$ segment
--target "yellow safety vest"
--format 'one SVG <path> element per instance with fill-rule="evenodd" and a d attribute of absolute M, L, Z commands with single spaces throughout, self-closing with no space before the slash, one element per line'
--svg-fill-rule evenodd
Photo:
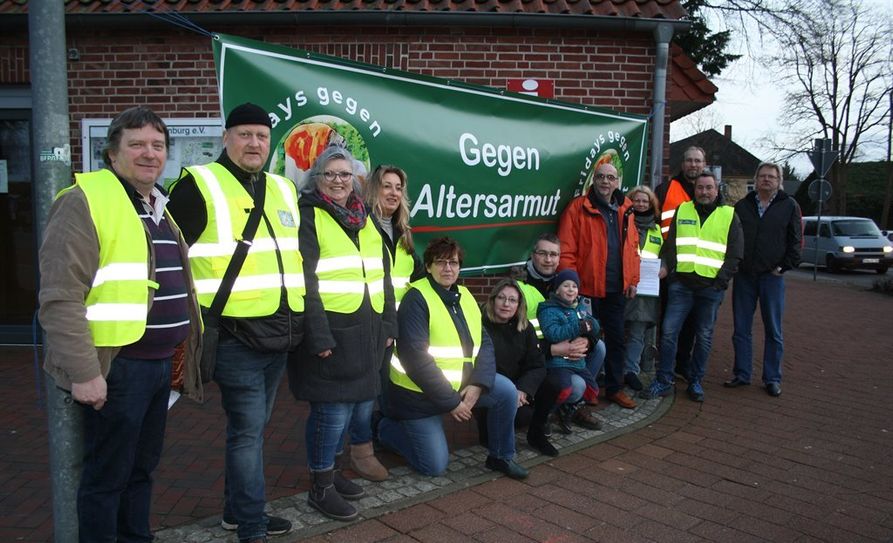
<path fill-rule="evenodd" d="M 415 263 L 413 258 L 399 242 L 395 244 L 395 251 L 392 258 L 391 275 L 391 280 L 394 291 L 395 299 L 398 305 L 410 287 L 410 279 L 415 267 Z"/>
<path fill-rule="evenodd" d="M 266 221 L 261 220 L 251 246 L 222 313 L 224 316 L 244 318 L 269 316 L 278 311 L 284 286 L 290 310 L 297 312 L 303 312 L 305 291 L 302 260 L 298 243 L 299 217 L 296 191 L 292 182 L 286 178 L 266 172 L 264 213 L 273 229 L 271 233 Z M 223 166 L 216 162 L 202 166 L 191 166 L 186 169 L 193 177 L 207 207 L 207 226 L 189 250 L 190 262 L 200 305 L 210 307 L 241 236 L 251 210 L 254 206 L 254 200 L 237 179 Z"/>
<path fill-rule="evenodd" d="M 377 313 L 382 313 L 384 306 L 384 258 L 388 258 L 381 237 L 370 216 L 359 233 L 359 249 L 335 219 L 325 210 L 314 207 L 316 232 L 319 243 L 320 254 L 316 269 L 320 299 L 326 311 L 348 314 L 355 312 L 361 306 L 367 287 L 369 293 L 372 309 Z"/>
<path fill-rule="evenodd" d="M 664 240 L 661 233 L 661 229 L 659 225 L 655 225 L 646 232 L 645 237 L 645 243 L 639 251 L 640 258 L 656 259 L 659 258 L 661 248 Z"/>
<path fill-rule="evenodd" d="M 694 202 L 685 202 L 679 206 L 676 215 L 676 271 L 686 273 L 694 273 L 707 278 L 715 278 L 723 264 L 726 252 L 729 229 L 734 217 L 734 208 L 730 206 L 718 206 L 702 226 Z"/>
<path fill-rule="evenodd" d="M 429 342 L 428 352 L 434 359 L 435 363 L 454 390 L 458 391 L 462 383 L 463 369 L 466 363 L 474 364 L 482 339 L 481 315 L 479 307 L 468 289 L 463 286 L 458 286 L 460 294 L 460 305 L 474 344 L 471 356 L 464 356 L 460 337 L 447 308 L 440 297 L 431 285 L 426 277 L 411 283 L 410 287 L 420 291 L 424 298 L 429 312 Z M 404 388 L 418 392 L 423 391 L 406 373 L 398 358 L 396 350 L 391 360 L 390 377 L 392 382 Z"/>
<path fill-rule="evenodd" d="M 518 284 L 521 289 L 521 293 L 524 298 L 527 308 L 527 316 L 528 320 L 533 327 L 538 339 L 544 339 L 537 316 L 537 309 L 540 303 L 546 300 L 539 290 L 532 286 L 518 280 Z"/>
<path fill-rule="evenodd" d="M 76 184 L 59 192 L 56 198 L 76 187 L 80 187 L 86 198 L 99 243 L 99 264 L 90 289 L 85 300 L 87 322 L 96 347 L 122 346 L 132 344 L 141 338 L 145 332 L 149 303 L 149 289 L 158 289 L 158 284 L 149 278 L 149 254 L 147 234 L 143 223 L 136 212 L 124 186 L 110 170 L 104 169 L 96 172 L 76 174 Z"/>

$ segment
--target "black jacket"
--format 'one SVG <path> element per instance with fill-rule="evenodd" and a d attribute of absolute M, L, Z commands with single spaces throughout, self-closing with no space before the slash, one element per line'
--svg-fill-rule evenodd
<path fill-rule="evenodd" d="M 397 342 L 397 350 L 401 364 L 409 377 L 422 389 L 421 393 L 407 389 L 390 382 L 387 394 L 387 416 L 397 419 L 416 419 L 448 413 L 462 401 L 459 392 L 454 391 L 428 352 L 430 315 L 424 296 L 417 289 L 410 289 L 401 302 L 398 313 L 399 335 Z M 485 392 L 492 388 L 496 372 L 496 366 L 493 345 L 487 331 L 483 328 L 480 348 L 474 365 L 465 364 L 461 389 L 468 385 L 482 386 Z M 465 318 L 460 305 L 460 294 L 455 286 L 448 290 L 438 284 L 428 275 L 428 280 L 448 309 L 466 352 L 470 352 L 472 341 Z"/>
<path fill-rule="evenodd" d="M 383 312 L 379 314 L 373 310 L 367 288 L 362 304 L 355 312 L 348 314 L 325 311 L 319 295 L 316 269 L 320 255 L 319 241 L 315 224 L 315 209 L 319 204 L 310 197 L 302 195 L 299 208 L 301 219 L 299 245 L 303 259 L 306 290 L 305 303 L 305 332 L 304 341 L 297 350 L 289 355 L 288 364 L 289 388 L 296 399 L 314 402 L 357 402 L 375 399 L 380 390 L 379 372 L 384 356 L 386 338 L 394 337 L 396 325 L 393 290 L 390 286 L 390 258 L 383 243 L 383 264 L 385 272 L 385 300 Z M 345 231 L 354 242 L 358 244 L 358 233 Z M 322 359 L 318 354 L 331 349 L 333 354 Z"/>
<path fill-rule="evenodd" d="M 517 328 L 517 320 L 513 319 L 506 323 L 491 322 L 485 313 L 481 320 L 493 343 L 497 372 L 509 378 L 518 389 L 526 393 L 530 398 L 534 397 L 546 375 L 545 362 L 543 354 L 540 350 L 535 332 L 532 325 L 528 325 L 524 330 L 519 332 Z"/>
<path fill-rule="evenodd" d="M 734 206 L 742 225 L 744 240 L 744 257 L 740 264 L 740 272 L 755 275 L 770 272 L 780 268 L 781 272 L 795 268 L 799 265 L 801 257 L 802 236 L 801 213 L 798 202 L 780 189 L 761 218 L 758 213 L 756 192 L 752 191 Z"/>

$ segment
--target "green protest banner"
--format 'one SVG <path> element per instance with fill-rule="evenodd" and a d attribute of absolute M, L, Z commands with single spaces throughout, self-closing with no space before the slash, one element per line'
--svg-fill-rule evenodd
<path fill-rule="evenodd" d="M 379 164 L 394 164 L 408 172 L 414 236 L 419 249 L 432 237 L 448 235 L 457 239 L 467 252 L 463 272 L 496 272 L 525 261 L 532 241 L 541 231 L 555 231 L 562 210 L 573 197 L 588 189 L 593 170 L 599 163 L 610 162 L 616 166 L 626 188 L 637 184 L 643 175 L 647 121 L 642 117 L 532 97 L 350 61 L 226 35 L 216 35 L 213 43 L 223 115 L 237 105 L 250 100 L 268 111 L 273 125 L 269 170 L 289 177 L 300 185 L 312 162 L 327 145 L 340 144 L 357 158 L 354 168 L 361 180 Z"/>

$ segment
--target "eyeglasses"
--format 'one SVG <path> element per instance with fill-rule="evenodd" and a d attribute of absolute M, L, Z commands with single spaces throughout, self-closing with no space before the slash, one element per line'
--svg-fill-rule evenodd
<path fill-rule="evenodd" d="M 535 250 L 534 253 L 536 255 L 544 258 L 546 257 L 557 258 L 560 256 L 560 252 L 541 250 Z"/>
<path fill-rule="evenodd" d="M 346 182 L 350 180 L 353 176 L 353 172 L 343 171 L 336 172 L 334 171 L 326 171 L 322 173 L 325 180 L 330 182 L 335 180 L 337 177 L 341 182 Z"/>
<path fill-rule="evenodd" d="M 514 297 L 509 297 L 502 294 L 498 294 L 495 299 L 501 303 L 512 305 L 515 305 L 519 303 L 519 299 Z"/>
<path fill-rule="evenodd" d="M 454 269 L 458 269 L 461 263 L 455 259 L 446 260 L 448 259 L 434 259 L 434 264 L 442 268 L 446 268 L 449 267 Z"/>
<path fill-rule="evenodd" d="M 598 181 L 600 181 L 606 179 L 611 182 L 615 182 L 618 178 L 617 176 L 609 174 L 607 175 L 598 173 L 600 174 L 594 174 L 594 179 Z"/>

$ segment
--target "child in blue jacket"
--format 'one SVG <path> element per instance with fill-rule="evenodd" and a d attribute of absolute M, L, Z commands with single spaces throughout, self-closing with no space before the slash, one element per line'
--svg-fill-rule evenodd
<path fill-rule="evenodd" d="M 565 269 L 558 273 L 552 281 L 550 299 L 538 305 L 537 316 L 544 338 L 550 344 L 583 337 L 589 341 L 590 348 L 587 357 L 574 360 L 559 356 L 546 357 L 547 378 L 559 392 L 555 405 L 562 405 L 572 393 L 572 375 L 579 375 L 587 385 L 582 398 L 589 403 L 597 403 L 598 387 L 595 376 L 587 365 L 587 358 L 592 355 L 593 348 L 599 340 L 600 325 L 592 315 L 582 311 L 578 302 L 579 276 L 574 269 Z"/>

